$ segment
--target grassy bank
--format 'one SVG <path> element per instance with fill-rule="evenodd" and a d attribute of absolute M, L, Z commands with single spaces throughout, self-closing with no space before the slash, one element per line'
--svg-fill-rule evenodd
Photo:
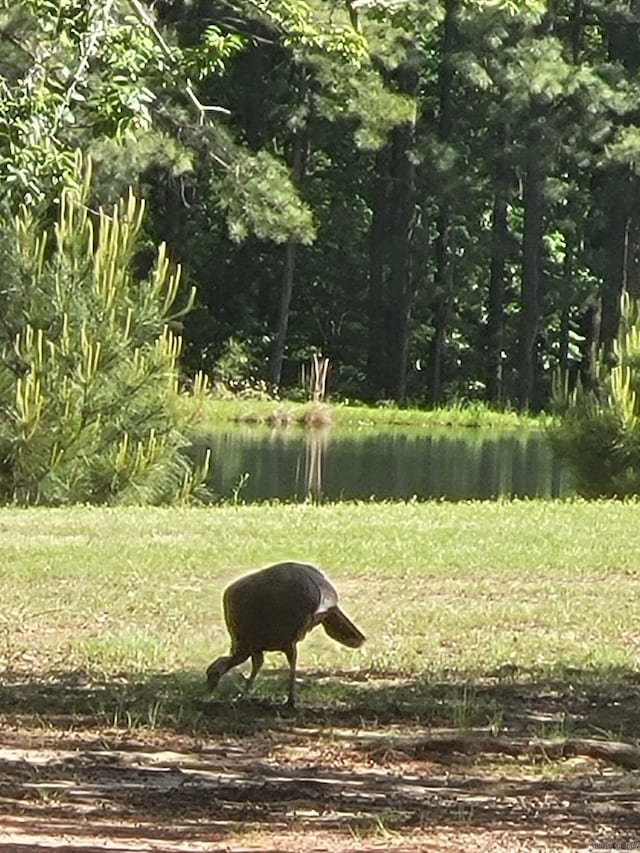
<path fill-rule="evenodd" d="M 542 427 L 546 422 L 546 416 L 534 416 L 508 411 L 495 411 L 482 404 L 463 404 L 431 409 L 403 408 L 390 404 L 373 406 L 349 405 L 338 403 L 323 404 L 267 399 L 223 398 L 209 397 L 200 407 L 196 427 L 204 431 L 233 423 L 251 423 L 281 426 L 333 426 L 352 429 L 364 429 L 390 427 L 404 427 L 423 428 L 449 426 L 464 428 L 533 429 Z M 185 414 L 192 410 L 193 400 L 185 395 L 183 402 Z"/>
<path fill-rule="evenodd" d="M 111 675 L 118 673 L 191 672 L 197 680 L 209 660 L 228 646 L 219 608 L 222 588 L 241 572 L 284 558 L 311 560 L 325 567 L 340 589 L 346 610 L 371 638 L 362 651 L 355 653 L 335 645 L 319 630 L 301 646 L 301 668 L 326 671 L 346 669 L 361 678 L 364 674 L 421 676 L 451 674 L 469 677 L 506 668 L 552 672 L 559 667 L 635 668 L 640 647 L 636 605 L 640 591 L 638 508 L 633 504 L 519 502 L 513 503 L 226 507 L 216 509 L 4 510 L 0 513 L 2 612 L 0 616 L 0 659 L 2 669 L 34 673 L 80 669 Z"/>

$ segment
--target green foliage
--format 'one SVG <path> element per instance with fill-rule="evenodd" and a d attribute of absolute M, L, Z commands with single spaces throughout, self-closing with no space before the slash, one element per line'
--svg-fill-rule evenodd
<path fill-rule="evenodd" d="M 62 3 L 46 0 L 6 1 L 0 15 L 0 31 L 11 36 L 7 40 L 15 47 L 0 70 L 0 191 L 15 204 L 37 202 L 68 185 L 74 174 L 74 150 L 80 143 L 87 145 L 103 137 L 121 139 L 132 133 L 151 132 L 160 101 L 172 103 L 178 91 L 196 105 L 200 122 L 210 107 L 199 102 L 189 82 L 222 73 L 228 59 L 245 44 L 239 35 L 226 35 L 214 27 L 206 28 L 199 42 L 184 49 L 166 42 L 146 8 L 139 3 L 114 0 L 72 0 Z"/>
<path fill-rule="evenodd" d="M 620 128 L 616 139 L 609 147 L 607 152 L 608 158 L 613 162 L 627 164 L 636 170 L 640 164 L 640 128 L 633 126 Z"/>
<path fill-rule="evenodd" d="M 178 428 L 178 359 L 182 342 L 175 332 L 176 320 L 191 307 L 193 295 L 180 305 L 180 268 L 171 269 L 164 245 L 159 249 L 154 269 L 147 279 L 136 282 L 130 270 L 145 206 L 132 196 L 109 211 L 92 212 L 86 207 L 87 182 L 82 190 L 72 187 L 62 193 L 54 232 L 46 233 L 26 207 L 1 234 L 0 268 L 2 272 L 0 347 L 0 501 L 27 504 L 170 502 L 188 495 L 199 479 L 180 451 L 185 442 Z"/>
<path fill-rule="evenodd" d="M 0 26 L 11 32 L 17 51 L 9 64 L 10 73 L 0 79 L 0 177 L 5 195 L 20 202 L 38 202 L 49 192 L 68 184 L 74 173 L 73 147 L 70 143 L 78 127 L 90 128 L 96 133 L 107 131 L 123 132 L 128 125 L 149 128 L 151 93 L 140 81 L 143 70 L 158 52 L 147 33 L 130 18 L 122 15 L 115 0 L 60 3 L 33 0 L 25 3 L 8 2 L 0 21 Z"/>
<path fill-rule="evenodd" d="M 234 34 L 225 35 L 218 27 L 210 26 L 204 31 L 201 41 L 196 48 L 186 47 L 183 50 L 185 72 L 190 80 L 203 80 L 207 77 L 224 73 L 227 61 L 245 46 L 245 41 L 241 36 Z"/>
<path fill-rule="evenodd" d="M 284 45 L 305 56 L 310 51 L 333 55 L 342 60 L 356 66 L 367 56 L 367 45 L 363 36 L 346 23 L 335 22 L 333 11 L 328 9 L 325 3 L 307 3 L 302 0 L 254 0 L 249 6 L 249 13 L 261 17 L 279 32 Z"/>
<path fill-rule="evenodd" d="M 569 462 L 575 474 L 579 492 L 586 497 L 623 497 L 640 494 L 640 304 L 625 294 L 622 301 L 622 319 L 614 350 L 614 363 L 602 356 L 599 365 L 599 380 L 597 388 L 585 388 L 579 384 L 571 393 L 558 385 L 555 392 L 555 403 L 562 416 L 550 429 L 551 438 L 559 454 Z"/>
<path fill-rule="evenodd" d="M 141 183 L 140 177 L 152 167 L 173 178 L 183 178 L 193 173 L 194 165 L 194 156 L 192 151 L 167 134 L 160 132 L 130 131 L 121 139 L 102 137 L 89 144 L 88 151 L 92 164 L 92 194 L 101 204 L 114 203 L 127 192 L 130 187 Z"/>
<path fill-rule="evenodd" d="M 235 152 L 233 168 L 226 171 L 216 186 L 221 206 L 226 212 L 230 238 L 239 243 L 251 233 L 262 239 L 269 239 L 281 244 L 291 237 L 301 243 L 309 244 L 315 236 L 311 211 L 294 191 L 286 165 L 264 150 L 254 154 L 241 148 Z"/>
<path fill-rule="evenodd" d="M 255 377 L 259 372 L 260 364 L 264 362 L 266 355 L 264 342 L 257 343 L 249 340 L 241 340 L 231 337 L 224 342 L 220 355 L 216 361 L 213 373 L 217 389 L 227 389 L 231 392 L 238 393 L 264 390 L 259 387 L 255 388 Z"/>
<path fill-rule="evenodd" d="M 322 88 L 318 101 L 318 112 L 333 122 L 341 118 L 353 120 L 356 125 L 354 137 L 359 148 L 374 150 L 381 148 L 386 142 L 390 131 L 397 125 L 414 120 L 417 107 L 413 99 L 393 92 L 385 85 L 382 76 L 366 63 L 356 70 L 339 66 L 322 59 L 316 59 L 313 64 L 316 76 Z"/>

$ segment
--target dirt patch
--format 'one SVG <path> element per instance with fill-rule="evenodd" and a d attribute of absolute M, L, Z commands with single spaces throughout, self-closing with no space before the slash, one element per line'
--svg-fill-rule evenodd
<path fill-rule="evenodd" d="M 437 761 L 417 761 L 390 750 L 373 755 L 361 729 L 302 729 L 291 723 L 276 731 L 204 739 L 154 733 L 146 735 L 105 730 L 56 732 L 34 728 L 5 731 L 0 752 L 0 852 L 59 851 L 72 853 L 162 851 L 170 852 L 223 850 L 368 851 L 386 850 L 543 851 L 585 850 L 592 844 L 640 844 L 640 812 L 637 776 L 586 758 L 566 761 L 554 777 L 546 765 L 534 767 L 515 760 L 497 765 L 454 754 Z M 394 737 L 395 731 L 376 732 L 376 737 Z"/>
<path fill-rule="evenodd" d="M 126 673 L 103 682 L 78 671 L 37 676 L 12 672 L 0 686 L 0 853 L 95 853 L 106 850 L 117 853 L 216 851 L 327 851 L 462 851 L 472 853 L 640 849 L 640 775 L 636 745 L 640 739 L 637 675 L 593 679 L 593 673 L 563 675 L 555 681 L 498 673 L 472 684 L 417 682 L 385 674 L 358 681 L 349 677 L 341 694 L 340 673 L 316 673 L 303 687 L 304 702 L 296 713 L 288 716 L 280 703 L 258 698 L 237 701 L 203 695 L 200 675 L 155 676 L 142 681 Z M 265 690 L 281 696 L 281 674 L 264 678 Z"/>

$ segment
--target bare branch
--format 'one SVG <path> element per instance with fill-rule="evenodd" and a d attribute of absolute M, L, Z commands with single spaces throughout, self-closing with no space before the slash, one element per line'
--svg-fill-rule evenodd
<path fill-rule="evenodd" d="M 173 51 L 164 38 L 150 14 L 138 0 L 129 0 L 138 18 L 143 25 L 148 28 L 167 57 L 171 59 L 174 58 Z M 187 80 L 185 88 L 186 94 L 198 111 L 200 124 L 204 123 L 207 112 L 215 112 L 230 115 L 230 111 L 226 108 L 216 105 L 209 105 L 203 104 L 197 96 L 190 82 Z"/>

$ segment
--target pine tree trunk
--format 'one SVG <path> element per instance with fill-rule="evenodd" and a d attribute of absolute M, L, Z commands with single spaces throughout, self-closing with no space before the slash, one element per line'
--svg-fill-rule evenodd
<path fill-rule="evenodd" d="M 286 243 L 284 268 L 280 296 L 277 324 L 277 332 L 269 364 L 269 370 L 268 375 L 271 386 L 276 389 L 280 386 L 287 335 L 291 300 L 295 275 L 296 241 L 290 238 Z"/>
<path fill-rule="evenodd" d="M 632 200 L 636 182 L 627 166 L 620 166 L 611 172 L 609 180 L 605 182 L 605 208 L 607 217 L 605 250 L 606 264 L 601 285 L 601 309 L 600 342 L 604 360 L 615 361 L 613 346 L 620 320 L 620 299 L 628 284 L 630 231 Z M 614 8 L 605 21 L 609 58 L 612 63 L 621 63 L 629 74 L 635 74 L 639 66 L 639 61 L 637 46 L 640 29 L 636 15 L 629 16 Z"/>
<path fill-rule="evenodd" d="M 617 334 L 620 318 L 620 301 L 627 284 L 627 266 L 629 226 L 628 198 L 631 188 L 627 169 L 619 170 L 608 183 L 608 193 L 606 241 L 606 264 L 601 285 L 601 315 L 600 342 L 605 360 L 614 360 L 613 346 Z"/>
<path fill-rule="evenodd" d="M 580 242 L 575 232 L 571 231 L 566 236 L 566 243 L 562 282 L 559 353 L 558 357 L 561 387 L 573 389 L 579 381 L 581 367 L 585 365 L 585 351 L 589 353 L 590 345 L 587 340 L 583 345 L 583 352 L 579 362 L 572 354 L 570 348 L 571 318 L 572 301 L 574 293 L 574 266 L 576 259 L 576 253 Z M 571 34 L 570 39 L 573 65 L 579 66 L 582 62 L 584 35 L 584 0 L 574 0 L 569 20 Z M 576 168 L 570 164 L 567 171 L 570 182 L 580 183 Z"/>
<path fill-rule="evenodd" d="M 436 260 L 435 286 L 436 298 L 433 307 L 433 315 L 432 319 L 434 330 L 429 349 L 427 381 L 428 399 L 432 405 L 436 405 L 442 401 L 444 363 L 446 347 L 446 337 L 450 321 L 454 290 L 454 265 L 453 260 L 454 242 L 450 208 L 443 202 L 437 220 L 437 235 L 435 248 Z"/>
<path fill-rule="evenodd" d="M 385 367 L 387 347 L 388 316 L 385 298 L 384 268 L 388 250 L 389 234 L 388 210 L 390 189 L 389 162 L 389 150 L 386 146 L 376 156 L 369 249 L 368 335 L 367 368 L 367 385 L 371 399 L 376 399 L 385 393 Z"/>
<path fill-rule="evenodd" d="M 268 380 L 272 388 L 277 388 L 281 385 L 283 363 L 287 337 L 291 302 L 295 278 L 297 243 L 291 237 L 287 242 L 285 248 L 285 259 L 280 294 L 276 335 L 269 361 L 268 372 Z M 292 163 L 292 180 L 297 187 L 301 186 L 305 172 L 309 141 L 308 132 L 306 128 L 295 133 L 293 142 Z"/>
<path fill-rule="evenodd" d="M 573 64 L 579 65 L 583 52 L 584 32 L 584 16 L 585 12 L 584 5 L 584 0 L 574 0 L 571 16 L 571 26 L 572 28 L 571 39 Z"/>
<path fill-rule="evenodd" d="M 542 246 L 543 190 L 544 176 L 542 166 L 541 135 L 540 128 L 534 125 L 531 129 L 528 142 L 526 170 L 523 181 L 523 197 L 524 215 L 522 259 L 518 370 L 518 401 L 521 409 L 528 409 L 537 405 L 536 392 L 537 379 L 536 360 L 536 346 L 541 314 L 541 268 Z"/>
<path fill-rule="evenodd" d="M 441 196 L 437 218 L 436 267 L 434 279 L 434 297 L 432 305 L 434 334 L 430 343 L 427 370 L 427 392 L 429 401 L 433 404 L 440 403 L 442 396 L 447 335 L 451 319 L 454 293 L 454 229 L 452 223 L 452 209 L 447 197 Z M 446 143 L 452 135 L 454 106 L 452 98 L 454 77 L 452 56 L 455 45 L 455 18 L 460 5 L 459 0 L 445 0 L 445 12 L 438 83 L 439 105 L 438 136 L 441 142 Z"/>
<path fill-rule="evenodd" d="M 265 60 L 265 48 L 255 47 L 248 54 L 246 60 L 250 63 L 249 70 L 250 85 L 243 88 L 244 125 L 248 144 L 255 150 L 261 147 L 264 138 L 266 121 L 266 113 L 268 101 L 266 79 L 267 81 L 268 64 Z"/>
<path fill-rule="evenodd" d="M 630 207 L 626 261 L 626 288 L 632 298 L 636 299 L 640 298 L 640 218 L 638 215 L 638 205 L 640 200 L 638 196 L 640 189 L 635 181 L 633 184 L 634 199 Z"/>
<path fill-rule="evenodd" d="M 389 262 L 390 267 L 388 308 L 389 314 L 389 339 L 388 348 L 386 390 L 389 397 L 400 402 L 406 398 L 407 363 L 411 312 L 413 300 L 412 256 L 416 201 L 415 184 L 415 167 L 411 157 L 415 136 L 415 119 L 395 128 L 392 133 L 392 174 L 393 188 L 391 204 L 392 216 Z M 398 71 L 401 92 L 415 96 L 417 76 L 414 70 L 404 66 Z"/>
<path fill-rule="evenodd" d="M 495 186 L 492 215 L 492 237 L 491 256 L 486 335 L 486 385 L 487 399 L 494 404 L 500 403 L 503 396 L 503 359 L 505 314 L 504 309 L 506 266 L 508 256 L 509 236 L 507 216 L 511 172 L 505 148 L 508 134 L 505 127 L 501 129 L 498 135 L 499 154 L 496 165 Z"/>
<path fill-rule="evenodd" d="M 558 358 L 561 382 L 565 387 L 569 377 L 569 343 L 571 298 L 573 291 L 573 274 L 575 245 L 572 236 L 567 236 L 562 283 L 559 354 Z"/>

